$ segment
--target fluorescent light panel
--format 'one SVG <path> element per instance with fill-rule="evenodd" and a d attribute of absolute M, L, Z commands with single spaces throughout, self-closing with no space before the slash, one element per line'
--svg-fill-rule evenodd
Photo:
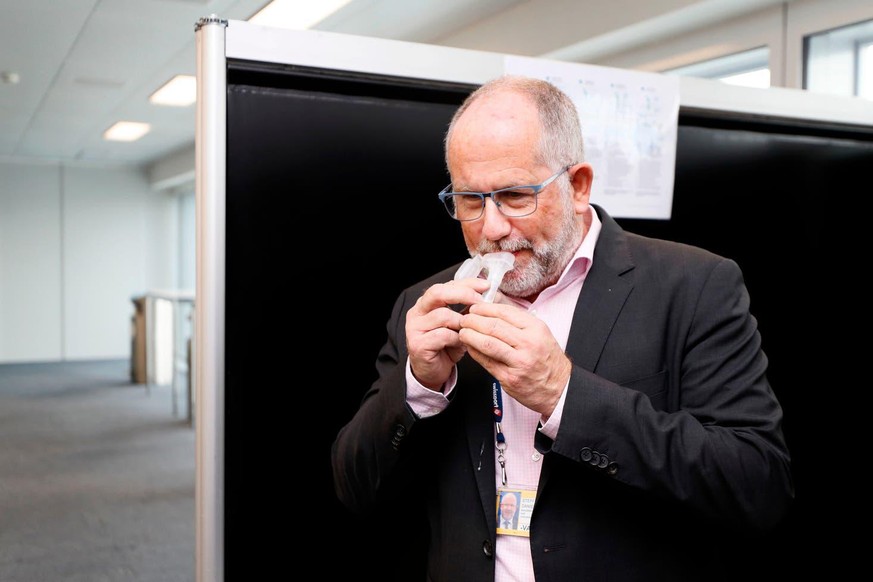
<path fill-rule="evenodd" d="M 302 30 L 311 28 L 349 3 L 352 0 L 274 0 L 250 18 L 249 22 L 267 26 Z M 177 75 L 150 96 L 149 100 L 152 104 L 175 106 L 187 106 L 196 102 L 196 78 L 189 75 Z M 103 134 L 106 140 L 133 141 L 148 133 L 150 125 L 132 122 L 118 122 Z"/>
<path fill-rule="evenodd" d="M 149 97 L 149 101 L 154 104 L 180 107 L 192 105 L 196 100 L 196 77 L 189 75 L 177 75 L 156 91 Z"/>
<path fill-rule="evenodd" d="M 112 141 L 121 141 L 128 142 L 135 141 L 139 139 L 149 132 L 151 128 L 150 124 L 137 122 L 121 121 L 116 123 L 103 133 L 104 139 Z"/>
<path fill-rule="evenodd" d="M 248 20 L 253 23 L 268 26 L 301 30 L 311 28 L 350 2 L 352 0 L 274 0 Z"/>

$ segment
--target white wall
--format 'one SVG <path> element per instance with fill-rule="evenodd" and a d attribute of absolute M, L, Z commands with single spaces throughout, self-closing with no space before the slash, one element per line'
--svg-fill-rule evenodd
<path fill-rule="evenodd" d="M 63 348 L 62 321 L 61 189 L 59 168 L 48 166 L 24 166 L 0 164 L 0 361 L 59 360 Z"/>
<path fill-rule="evenodd" d="M 143 172 L 135 168 L 95 168 L 54 165 L 0 164 L 0 363 L 89 359 L 126 358 L 130 356 L 132 297 L 151 289 L 174 289 L 178 276 L 178 199 L 151 189 Z"/>
<path fill-rule="evenodd" d="M 178 230 L 179 234 L 178 246 L 179 250 L 178 288 L 188 290 L 194 290 L 196 286 L 196 208 L 194 191 L 189 191 L 178 196 L 179 220 Z"/>

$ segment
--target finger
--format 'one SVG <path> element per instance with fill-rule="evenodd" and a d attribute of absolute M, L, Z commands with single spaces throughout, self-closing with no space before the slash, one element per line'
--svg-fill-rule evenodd
<path fill-rule="evenodd" d="M 466 329 L 475 331 L 480 334 L 498 339 L 512 347 L 518 346 L 522 341 L 524 330 L 501 318 L 496 316 L 486 316 L 471 312 L 463 315 L 460 320 L 460 330 Z"/>
<path fill-rule="evenodd" d="M 460 340 L 457 347 L 448 348 L 446 351 L 452 362 L 457 363 L 467 352 L 467 347 L 460 343 Z"/>
<path fill-rule="evenodd" d="M 414 308 L 417 313 L 424 314 L 439 308 L 457 304 L 471 305 L 482 301 L 481 293 L 488 289 L 486 280 L 484 286 L 476 279 L 466 279 L 442 284 L 437 284 L 431 287 L 418 299 Z"/>
<path fill-rule="evenodd" d="M 482 333 L 474 329 L 468 328 L 462 328 L 458 334 L 459 341 L 466 346 L 471 355 L 476 354 L 480 357 L 476 360 L 485 365 L 482 359 L 486 358 L 501 363 L 506 364 L 510 362 L 514 351 L 511 345 L 494 336 Z"/>
<path fill-rule="evenodd" d="M 469 287 L 475 290 L 480 294 L 485 292 L 490 288 L 491 284 L 487 279 L 477 278 L 464 278 L 451 281 L 451 284 L 461 285 Z"/>
<path fill-rule="evenodd" d="M 447 328 L 454 331 L 459 331 L 461 324 L 462 315 L 447 307 L 440 307 L 426 313 L 420 314 L 414 314 L 410 313 L 407 318 L 407 331 L 423 333 L 440 328 Z"/>
<path fill-rule="evenodd" d="M 470 345 L 464 344 L 466 349 L 466 353 L 490 373 L 495 376 L 494 359 Z"/>
<path fill-rule="evenodd" d="M 407 337 L 407 349 L 412 367 L 416 372 L 416 376 L 420 380 L 428 378 L 435 381 L 444 380 L 450 371 L 447 367 L 459 360 L 466 348 L 460 341 L 457 333 L 447 329 L 441 328 L 430 332 Z"/>
<path fill-rule="evenodd" d="M 516 305 L 508 303 L 490 303 L 480 302 L 470 306 L 470 313 L 476 315 L 498 318 L 517 328 L 522 329 L 529 327 L 538 321 L 536 317 Z"/>
<path fill-rule="evenodd" d="M 449 284 L 455 284 L 468 286 L 475 290 L 479 293 L 479 299 L 475 302 L 479 302 L 483 300 L 483 295 L 490 287 L 490 282 L 484 279 L 478 278 L 465 278 L 453 281 Z M 469 308 L 472 303 L 457 303 L 449 305 L 451 309 L 459 313 L 463 314 L 468 312 Z"/>
<path fill-rule="evenodd" d="M 467 349 L 467 346 L 462 343 L 457 333 L 447 329 L 438 329 L 410 340 L 407 344 L 407 348 L 410 356 L 419 359 L 429 360 L 438 359 L 443 352 L 450 357 L 453 362 L 457 362 Z"/>
<path fill-rule="evenodd" d="M 466 345 L 466 352 L 469 356 L 486 370 L 492 376 L 504 383 L 507 376 L 507 371 L 510 367 L 507 363 L 484 352 L 478 350 L 472 346 Z"/>

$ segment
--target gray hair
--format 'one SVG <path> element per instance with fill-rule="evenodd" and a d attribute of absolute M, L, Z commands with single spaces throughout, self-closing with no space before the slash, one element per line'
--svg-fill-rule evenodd
<path fill-rule="evenodd" d="M 542 130 L 537 154 L 537 161 L 556 170 L 561 167 L 584 162 L 584 148 L 580 122 L 575 105 L 568 95 L 553 84 L 540 79 L 514 75 L 503 75 L 484 84 L 468 96 L 455 113 L 449 125 L 445 138 L 445 146 L 446 162 L 448 166 L 448 147 L 457 121 L 472 103 L 480 98 L 503 91 L 515 92 L 524 95 L 532 101 L 538 111 Z"/>

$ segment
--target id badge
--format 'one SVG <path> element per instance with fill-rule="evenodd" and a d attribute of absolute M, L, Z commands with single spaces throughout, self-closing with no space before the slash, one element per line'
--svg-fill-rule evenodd
<path fill-rule="evenodd" d="M 497 519 L 497 526 L 496 533 L 499 534 L 526 537 L 530 537 L 530 522 L 536 496 L 536 489 L 517 488 L 509 486 L 497 489 L 496 509 Z"/>

